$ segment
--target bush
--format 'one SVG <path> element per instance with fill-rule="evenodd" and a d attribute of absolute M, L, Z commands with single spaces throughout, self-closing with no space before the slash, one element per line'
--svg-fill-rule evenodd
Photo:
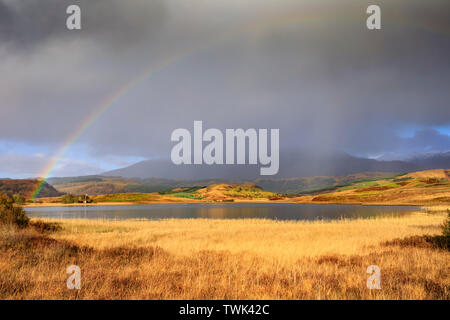
<path fill-rule="evenodd" d="M 29 219 L 26 215 L 22 207 L 14 206 L 14 200 L 6 195 L 0 193 L 0 224 L 11 224 L 16 225 L 20 227 L 25 227 L 28 225 Z"/>
<path fill-rule="evenodd" d="M 89 196 L 83 195 L 75 195 L 68 193 L 70 194 L 66 194 L 61 197 L 61 202 L 66 204 L 77 203 L 84 203 L 86 200 L 86 203 L 92 203 L 93 201 Z"/>
<path fill-rule="evenodd" d="M 78 200 L 74 195 L 70 194 L 66 194 L 61 197 L 61 202 L 67 204 L 78 202 Z"/>
<path fill-rule="evenodd" d="M 24 204 L 26 201 L 25 197 L 22 195 L 17 193 L 13 195 L 13 199 L 16 204 Z"/>
<path fill-rule="evenodd" d="M 450 210 L 447 209 L 447 220 L 444 222 L 443 227 L 443 235 L 448 238 L 450 238 Z"/>
<path fill-rule="evenodd" d="M 36 230 L 40 233 L 42 234 L 45 233 L 50 233 L 58 231 L 62 229 L 60 225 L 56 223 L 52 223 L 44 222 L 40 220 L 36 220 L 29 223 L 30 227 L 34 228 Z"/>

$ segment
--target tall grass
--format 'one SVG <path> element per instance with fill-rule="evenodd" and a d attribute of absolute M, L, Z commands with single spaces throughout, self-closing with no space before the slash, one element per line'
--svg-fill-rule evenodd
<path fill-rule="evenodd" d="M 243 220 L 210 220 L 206 219 L 147 221 L 56 220 L 63 230 L 44 234 L 32 228 L 20 231 L 1 229 L 0 237 L 0 298 L 61 299 L 333 299 L 450 299 L 449 261 L 450 253 L 426 241 L 403 241 L 411 237 L 432 236 L 440 234 L 445 215 L 441 213 L 432 214 L 418 213 L 403 217 L 383 217 L 367 220 L 362 219 L 352 220 L 302 222 L 253 219 Z M 66 289 L 65 282 L 67 277 L 65 270 L 71 263 L 80 266 L 82 273 L 82 289 L 76 292 Z M 382 290 L 370 290 L 366 288 L 367 267 L 374 264 L 381 268 Z"/>

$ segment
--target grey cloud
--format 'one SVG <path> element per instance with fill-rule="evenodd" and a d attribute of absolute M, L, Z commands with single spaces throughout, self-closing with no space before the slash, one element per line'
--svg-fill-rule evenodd
<path fill-rule="evenodd" d="M 29 155 L 13 153 L 5 153 L 0 155 L 0 176 L 7 177 L 16 177 L 25 178 L 34 176 L 38 175 L 42 171 L 49 159 L 42 157 L 34 155 Z"/>
<path fill-rule="evenodd" d="M 81 38 L 89 38 L 98 44 L 125 50 L 129 46 L 159 32 L 162 27 L 166 14 L 164 0 L 154 0 L 150 1 L 140 0 L 125 1 L 115 0 L 74 0 L 70 2 L 65 1 L 49 0 L 30 1 L 24 0 L 0 0 L 0 40 L 16 49 L 32 50 L 36 46 L 44 45 L 49 41 L 68 41 Z M 82 31 L 69 32 L 66 27 L 66 9 L 71 4 L 79 5 L 82 11 Z"/>
<path fill-rule="evenodd" d="M 52 159 L 46 156 L 38 154 L 32 155 L 8 152 L 8 153 L 0 154 L 0 177 L 25 178 L 40 176 L 44 170 Z M 53 175 L 58 176 L 83 175 L 95 174 L 99 172 L 105 171 L 105 168 L 98 165 L 94 165 L 88 162 L 74 159 L 63 158 L 58 164 L 53 173 Z"/>
<path fill-rule="evenodd" d="M 169 154 L 171 130 L 180 127 L 191 127 L 194 120 L 203 120 L 207 127 L 227 128 L 248 127 L 281 129 L 282 147 L 343 150 L 360 155 L 418 148 L 430 144 L 443 150 L 449 147 L 445 136 L 419 132 L 412 143 L 398 137 L 399 129 L 409 126 L 425 128 L 450 125 L 449 94 L 447 87 L 450 82 L 450 23 L 444 13 L 450 9 L 449 1 L 379 1 L 382 11 L 382 31 L 368 31 L 365 27 L 365 9 L 369 3 L 364 1 L 245 1 L 188 2 L 183 0 L 129 1 L 72 1 L 81 5 L 85 17 L 82 32 L 72 33 L 65 30 L 65 10 L 67 2 L 44 0 L 35 2 L 0 0 L 0 72 L 0 137 L 35 144 L 51 144 L 55 149 L 63 144 L 101 103 L 144 70 L 174 57 L 182 56 L 132 88 L 85 131 L 77 142 L 87 145 L 93 155 L 150 157 Z"/>

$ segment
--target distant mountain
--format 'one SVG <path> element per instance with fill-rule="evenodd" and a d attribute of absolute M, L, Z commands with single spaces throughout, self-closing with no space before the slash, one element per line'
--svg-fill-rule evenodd
<path fill-rule="evenodd" d="M 450 151 L 444 151 L 446 152 L 438 151 L 431 151 L 427 152 L 414 152 L 410 153 L 398 152 L 390 152 L 384 153 L 374 158 L 375 160 L 382 161 L 391 161 L 396 160 L 408 162 L 414 161 L 415 159 L 419 159 L 442 158 L 446 158 L 450 157 Z"/>
<path fill-rule="evenodd" d="M 406 161 L 382 161 L 356 157 L 346 154 L 330 154 L 292 153 L 280 154 L 280 166 L 279 173 L 274 176 L 260 176 L 259 171 L 260 165 L 217 165 L 213 166 L 203 165 L 175 165 L 168 159 L 145 160 L 127 167 L 103 173 L 104 176 L 112 176 L 150 178 L 180 179 L 187 180 L 214 179 L 241 180 L 251 180 L 265 178 L 288 178 L 322 176 L 341 176 L 363 172 L 409 172 L 429 169 L 450 168 L 450 153 L 445 153 L 430 157 L 416 158 Z"/>
<path fill-rule="evenodd" d="M 416 155 L 406 160 L 421 169 L 419 170 L 437 169 L 439 168 L 446 169 L 450 168 L 450 151 L 446 152 L 434 153 L 429 153 L 420 155 Z"/>

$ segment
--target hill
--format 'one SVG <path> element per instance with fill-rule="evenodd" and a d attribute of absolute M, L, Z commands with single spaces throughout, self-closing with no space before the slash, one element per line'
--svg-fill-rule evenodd
<path fill-rule="evenodd" d="M 337 188 L 331 192 L 327 192 L 316 195 L 303 196 L 295 199 L 296 202 L 336 203 L 355 203 L 404 204 L 419 205 L 446 204 L 450 204 L 450 170 L 446 169 L 430 170 L 410 173 L 385 179 L 380 179 L 369 181 L 363 181 L 351 184 L 347 186 Z"/>
<path fill-rule="evenodd" d="M 416 167 L 422 170 L 427 170 L 431 169 L 444 168 L 449 169 L 450 157 L 450 152 L 426 153 L 428 154 L 417 155 L 406 160 L 411 163 Z"/>
<path fill-rule="evenodd" d="M 42 180 L 36 179 L 2 179 L 0 182 L 0 192 L 11 196 L 15 194 L 21 194 L 26 198 L 30 198 L 33 193 L 38 187 Z M 57 191 L 55 188 L 46 182 L 45 182 L 39 195 L 39 197 L 52 197 L 59 196 L 63 193 Z"/>
<path fill-rule="evenodd" d="M 57 190 L 63 193 L 69 193 L 79 195 L 83 194 L 96 195 L 107 194 L 130 193 L 140 192 L 141 193 L 149 193 L 164 190 L 178 186 L 176 182 L 163 179 L 151 179 L 145 180 L 136 178 L 135 179 L 116 177 L 90 176 L 83 176 L 79 177 L 55 178 L 48 179 L 48 182 L 52 184 Z"/>
<path fill-rule="evenodd" d="M 223 202 L 246 201 L 276 201 L 302 203 L 329 203 L 407 205 L 450 205 L 450 169 L 440 169 L 415 172 L 406 174 L 399 174 L 386 177 L 379 174 L 361 174 L 342 177 L 315 177 L 309 182 L 317 185 L 328 184 L 328 188 L 314 189 L 309 193 L 299 194 L 285 194 L 269 191 L 260 186 L 253 183 L 230 184 L 222 183 L 196 184 L 191 181 L 192 185 L 171 187 L 161 191 L 152 193 L 132 192 L 110 194 L 90 195 L 93 201 L 99 203 L 135 203 L 174 202 Z M 43 199 L 45 203 L 60 203 L 62 199 L 56 198 Z M 120 182 L 126 186 L 126 181 L 122 178 L 113 178 Z M 299 183 L 299 179 L 293 179 L 294 183 Z M 189 182 L 172 181 L 180 184 Z M 336 185 L 337 181 L 346 182 Z"/>
<path fill-rule="evenodd" d="M 259 179 L 250 180 L 240 179 L 219 179 L 197 180 L 176 180 L 153 178 L 144 179 L 100 176 L 93 176 L 62 178 L 52 178 L 48 180 L 57 190 L 64 193 L 98 195 L 104 194 L 127 193 L 133 193 L 138 192 L 145 193 L 158 192 L 168 190 L 175 188 L 183 188 L 195 186 L 205 186 L 224 183 L 231 184 L 243 184 L 248 183 L 257 185 L 268 191 L 279 193 L 307 193 L 323 191 L 350 184 L 354 182 L 392 176 L 396 173 L 370 172 L 337 177 L 326 176 L 297 178 Z"/>
<path fill-rule="evenodd" d="M 331 190 L 357 182 L 381 179 L 382 178 L 386 178 L 397 175 L 399 173 L 381 172 L 367 172 L 363 173 L 360 173 L 342 176 L 321 176 L 297 178 L 263 179 L 256 179 L 252 181 L 266 190 L 276 192 L 293 194 L 298 193 L 304 194 L 320 192 Z"/>
<path fill-rule="evenodd" d="M 415 172 L 409 173 L 403 176 L 406 178 L 420 179 L 422 178 L 431 179 L 435 178 L 436 179 L 445 180 L 449 180 L 450 178 L 450 170 L 448 169 L 440 169 L 436 170 L 430 170 Z"/>
<path fill-rule="evenodd" d="M 273 200 L 281 199 L 280 195 L 275 193 L 263 190 L 262 188 L 253 184 L 215 184 L 204 187 L 178 188 L 173 189 L 168 192 L 163 192 L 162 194 L 193 199 L 209 201 L 220 201 L 224 202 L 238 200 L 254 200 L 256 199 Z"/>
<path fill-rule="evenodd" d="M 208 186 L 179 187 L 159 192 L 147 193 L 123 193 L 95 195 L 89 196 L 93 203 L 125 204 L 138 203 L 144 204 L 147 203 L 172 203 L 195 202 L 223 202 L 246 201 L 256 201 L 279 200 L 284 198 L 276 193 L 266 191 L 258 186 L 251 184 L 213 184 Z M 59 205 L 64 204 L 61 197 L 49 197 L 42 198 L 43 202 L 35 204 L 39 206 L 44 205 Z M 77 205 L 75 202 L 68 205 Z"/>

